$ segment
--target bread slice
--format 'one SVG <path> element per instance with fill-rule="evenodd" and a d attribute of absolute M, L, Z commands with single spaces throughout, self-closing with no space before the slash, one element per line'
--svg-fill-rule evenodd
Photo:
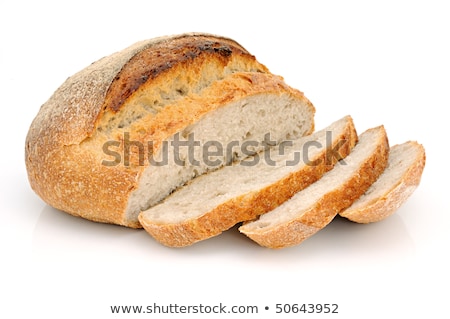
<path fill-rule="evenodd" d="M 341 216 L 358 223 L 368 223 L 380 221 L 393 214 L 410 196 L 419 185 L 426 160 L 425 150 L 423 146 L 414 141 L 410 141 L 402 144 L 393 146 L 390 151 L 387 168 L 374 184 L 357 200 L 348 208 L 340 213 Z"/>
<path fill-rule="evenodd" d="M 343 209 L 351 205 L 353 201 L 363 194 L 378 177 L 386 167 L 389 149 L 387 137 L 384 128 L 380 126 L 369 130 L 360 135 L 358 143 L 349 155 L 319 180 L 302 191 L 297 193 L 288 201 L 266 214 L 260 216 L 258 220 L 247 223 L 239 228 L 241 232 L 262 246 L 273 248 L 282 248 L 297 245 L 324 227 Z"/>
<path fill-rule="evenodd" d="M 31 125 L 26 139 L 25 160 L 30 186 L 46 203 L 60 210 L 95 221 L 141 228 L 138 219 L 139 212 L 156 204 L 178 187 L 197 176 L 240 160 L 252 153 L 265 149 L 266 135 L 274 145 L 288 138 L 296 138 L 312 133 L 314 129 L 314 107 L 301 92 L 288 86 L 281 77 L 274 75 L 241 45 L 232 39 L 201 33 L 191 33 L 142 41 L 123 50 L 101 59 L 66 80 L 41 108 Z M 215 150 L 205 146 L 222 146 L 222 154 L 216 155 L 212 164 L 203 158 Z M 172 146 L 177 142 L 183 145 L 192 141 L 192 148 Z M 247 152 L 242 146 L 246 143 L 252 143 L 252 152 Z"/>
<path fill-rule="evenodd" d="M 351 117 L 347 116 L 326 128 L 311 135 L 293 141 L 287 142 L 235 164 L 196 178 L 164 200 L 162 203 L 142 212 L 139 216 L 139 220 L 147 232 L 164 245 L 175 247 L 186 246 L 219 234 L 240 222 L 253 219 L 259 215 L 268 212 L 287 200 L 294 194 L 317 180 L 327 171 L 331 169 L 338 160 L 347 155 L 356 143 L 357 137 Z"/>

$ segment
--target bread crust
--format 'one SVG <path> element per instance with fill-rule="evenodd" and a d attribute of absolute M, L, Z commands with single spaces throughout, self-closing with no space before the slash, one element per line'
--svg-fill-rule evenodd
<path fill-rule="evenodd" d="M 325 195 L 306 212 L 300 216 L 286 223 L 283 223 L 262 231 L 247 229 L 243 226 L 239 228 L 240 231 L 257 243 L 262 246 L 275 249 L 288 247 L 297 245 L 317 232 L 329 224 L 340 211 L 348 207 L 367 190 L 384 170 L 387 164 L 389 149 L 388 139 L 383 127 L 380 127 L 383 133 L 381 136 L 375 152 L 367 159 L 350 180 L 344 183 L 337 189 Z"/>
<path fill-rule="evenodd" d="M 341 216 L 358 223 L 370 223 L 380 221 L 392 215 L 411 195 L 417 187 L 419 185 L 426 161 L 426 156 L 424 147 L 416 142 L 411 141 L 409 142 L 416 147 L 418 151 L 417 156 L 413 164 L 408 168 L 399 181 L 386 190 L 382 196 L 373 199 L 362 207 L 355 209 L 349 208 L 340 213 Z"/>
<path fill-rule="evenodd" d="M 209 112 L 245 96 L 260 94 L 289 94 L 315 109 L 301 92 L 287 86 L 281 78 L 273 75 L 240 45 L 233 40 L 207 34 L 191 33 L 169 37 L 165 37 L 139 42 L 124 50 L 103 58 L 66 80 L 42 107 L 31 125 L 26 139 L 25 158 L 29 181 L 32 188 L 46 203 L 70 214 L 99 222 L 112 223 L 137 228 L 142 227 L 137 220 L 128 220 L 125 213 L 130 194 L 137 188 L 141 174 L 148 165 L 148 160 L 142 166 L 132 162 L 130 166 L 118 165 L 113 167 L 102 165 L 105 155 L 101 146 L 108 140 L 120 140 L 124 130 L 116 123 L 113 128 L 106 129 L 113 118 L 121 116 L 135 107 L 134 102 L 142 91 L 150 88 L 171 89 L 163 85 L 183 74 L 199 78 L 198 65 L 211 65 L 213 71 L 219 68 L 225 68 L 231 61 L 255 72 L 236 72 L 222 79 L 212 78 L 213 83 L 206 87 L 208 95 L 181 96 L 178 100 L 150 111 L 146 116 L 133 122 L 128 128 L 133 139 L 144 142 L 153 141 L 155 153 L 161 142 L 196 121 Z M 191 83 L 183 83 L 190 89 Z M 123 149 L 123 142 L 118 149 Z M 210 78 L 209 72 L 205 77 Z"/>
<path fill-rule="evenodd" d="M 275 208 L 294 195 L 295 193 L 321 178 L 322 175 L 333 167 L 337 160 L 334 158 L 327 158 L 327 152 L 322 152 L 317 159 L 318 165 L 312 166 L 307 166 L 303 169 L 296 172 L 259 191 L 248 193 L 235 198 L 217 206 L 212 210 L 197 218 L 174 224 L 162 224 L 152 221 L 146 219 L 142 212 L 138 217 L 144 229 L 158 241 L 166 246 L 175 247 L 182 247 L 191 245 L 197 242 L 217 235 L 241 222 L 255 219 L 256 217 L 269 211 Z M 340 143 L 339 154 L 343 158 L 349 154 L 351 150 L 357 142 L 357 134 L 351 117 L 347 117 L 347 121 L 345 130 L 337 139 L 333 141 L 332 148 Z M 343 139 L 346 143 L 341 143 Z"/>

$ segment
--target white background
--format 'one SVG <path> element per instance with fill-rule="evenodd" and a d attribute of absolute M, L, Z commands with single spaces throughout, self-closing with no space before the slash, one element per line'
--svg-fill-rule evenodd
<path fill-rule="evenodd" d="M 197 304 L 258 305 L 260 313 L 246 317 L 295 318 L 373 318 L 388 317 L 443 318 L 448 315 L 449 256 L 448 152 L 447 109 L 450 105 L 450 11 L 445 1 L 242 1 L 122 1 L 88 2 L 2 1 L 0 5 L 0 61 L 1 119 L 0 240 L 1 250 L 0 279 L 0 312 L 4 318 L 21 318 L 44 315 L 50 318 L 135 318 L 152 315 L 111 315 L 111 305 Z M 66 78 L 97 59 L 144 39 L 189 31 L 202 31 L 231 37 L 241 43 L 274 73 L 284 76 L 287 83 L 303 91 L 316 107 L 316 127 L 321 128 L 347 114 L 352 115 L 359 131 L 384 123 L 392 145 L 411 139 L 424 144 L 427 152 L 427 163 L 420 187 L 396 214 L 384 221 L 369 225 L 357 225 L 338 219 L 323 230 L 297 247 L 273 251 L 256 246 L 233 229 L 217 237 L 184 249 L 172 249 L 161 246 L 143 231 L 95 223 L 69 216 L 44 204 L 29 187 L 24 162 L 24 142 L 29 125 L 41 106 Z M 275 314 L 276 303 L 339 303 L 339 315 Z M 228 314 L 207 317 L 241 318 L 245 316 Z"/>

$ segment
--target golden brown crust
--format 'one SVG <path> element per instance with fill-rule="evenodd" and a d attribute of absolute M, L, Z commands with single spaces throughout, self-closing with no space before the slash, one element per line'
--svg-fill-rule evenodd
<path fill-rule="evenodd" d="M 148 165 L 147 161 L 141 166 L 132 161 L 130 166 L 102 166 L 105 155 L 101 146 L 108 140 L 120 141 L 125 129 L 129 130 L 131 139 L 144 142 L 152 141 L 156 150 L 162 141 L 196 121 L 209 112 L 246 96 L 260 94 L 290 94 L 294 99 L 298 99 L 314 108 L 302 93 L 287 86 L 280 77 L 272 75 L 241 46 L 232 40 L 205 34 L 187 34 L 178 36 L 159 38 L 141 42 L 96 62 L 66 80 L 42 107 L 30 127 L 26 140 L 25 157 L 30 186 L 49 205 L 74 215 L 101 222 L 113 223 L 133 227 L 140 227 L 138 220 L 127 220 L 125 216 L 129 196 L 137 187 L 142 172 Z M 173 90 L 167 83 L 184 76 L 195 78 L 194 83 L 186 82 L 187 88 L 193 90 L 189 96 L 181 96 L 165 105 L 146 110 L 145 116 L 132 120 L 128 127 L 122 128 L 120 122 L 114 122 L 113 118 L 127 118 L 137 108 L 142 90 Z M 227 61 L 238 70 L 225 70 Z M 197 83 L 202 76 L 213 82 Z M 203 89 L 201 95 L 196 93 L 199 88 Z M 208 66 L 207 72 L 199 66 Z M 247 69 L 253 72 L 238 71 Z M 122 142 L 118 151 L 124 146 Z"/>
<path fill-rule="evenodd" d="M 415 145 L 418 151 L 417 157 L 412 166 L 405 172 L 400 181 L 385 191 L 382 197 L 378 198 L 375 198 L 362 207 L 355 209 L 351 209 L 351 208 L 340 213 L 341 216 L 358 223 L 368 223 L 380 221 L 392 215 L 410 196 L 420 183 L 421 177 L 425 166 L 426 156 L 423 146 L 415 142 L 407 142 Z"/>
<path fill-rule="evenodd" d="M 103 109 L 109 109 L 116 113 L 121 108 L 125 100 L 135 92 L 139 87 L 145 83 L 153 80 L 165 72 L 181 64 L 188 64 L 203 55 L 214 55 L 223 65 L 227 64 L 233 55 L 245 55 L 250 57 L 250 54 L 241 46 L 234 41 L 225 38 L 208 35 L 199 35 L 185 35 L 157 42 L 152 45 L 151 49 L 146 49 L 139 52 L 128 61 L 114 79 L 109 89 L 103 105 Z M 267 72 L 267 69 L 261 65 L 258 72 Z"/>
<path fill-rule="evenodd" d="M 336 215 L 343 209 L 350 206 L 353 202 L 363 194 L 385 169 L 387 163 L 389 148 L 388 140 L 383 128 L 383 134 L 374 153 L 368 158 L 358 171 L 354 174 L 350 180 L 344 183 L 337 189 L 325 195 L 306 212 L 299 217 L 294 219 L 289 222 L 278 225 L 262 231 L 244 231 L 240 229 L 247 236 L 262 246 L 270 248 L 283 248 L 296 245 L 300 243 L 311 236 L 331 222 Z"/>
<path fill-rule="evenodd" d="M 157 240 L 166 246 L 175 247 L 181 247 L 190 245 L 194 243 L 217 235 L 239 223 L 239 222 L 251 220 L 275 208 L 290 198 L 297 192 L 319 179 L 324 173 L 332 168 L 336 162 L 336 158 L 327 158 L 327 152 L 322 152 L 317 158 L 318 166 L 306 165 L 305 168 L 294 173 L 261 190 L 242 195 L 219 205 L 211 211 L 199 217 L 181 223 L 173 224 L 159 224 L 152 221 L 146 220 L 143 214 L 139 214 L 139 219 L 145 230 Z M 332 148 L 341 143 L 339 152 L 342 157 L 348 155 L 358 139 L 352 119 L 348 117 L 347 127 L 340 137 L 333 141 Z"/>

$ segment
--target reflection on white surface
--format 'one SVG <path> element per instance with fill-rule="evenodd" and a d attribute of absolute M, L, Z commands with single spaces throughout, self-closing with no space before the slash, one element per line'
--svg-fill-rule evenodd
<path fill-rule="evenodd" d="M 397 261 L 406 260 L 414 254 L 414 243 L 401 217 L 396 214 L 381 222 L 365 225 L 352 223 L 338 216 L 332 223 L 312 237 L 297 246 L 280 250 L 262 248 L 238 232 L 237 226 L 218 236 L 184 248 L 168 248 L 158 243 L 143 230 L 136 230 L 114 225 L 96 223 L 66 214 L 49 206 L 45 206 L 36 224 L 33 236 L 33 253 L 36 260 L 46 261 L 91 262 L 101 261 L 132 262 L 137 260 L 163 264 L 177 263 L 181 261 L 185 263 L 197 262 L 201 256 L 203 263 L 257 263 L 260 267 L 275 268 L 282 267 L 286 269 L 298 267 L 316 266 L 320 267 L 321 262 L 332 262 L 334 267 L 340 267 L 376 264 L 382 261 Z"/>

